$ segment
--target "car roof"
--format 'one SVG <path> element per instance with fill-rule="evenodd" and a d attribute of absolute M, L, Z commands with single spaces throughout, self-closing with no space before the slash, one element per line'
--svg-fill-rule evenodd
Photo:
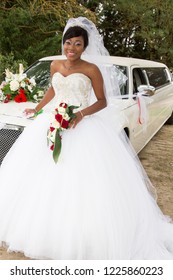
<path fill-rule="evenodd" d="M 83 54 L 82 59 L 95 63 L 100 64 L 113 64 L 123 66 L 133 67 L 131 66 L 138 67 L 166 67 L 166 65 L 162 63 L 153 61 L 152 60 L 148 60 L 136 58 L 127 57 L 111 56 L 92 56 L 84 55 Z M 43 61 L 62 60 L 67 58 L 63 55 L 57 55 L 55 56 L 50 56 L 39 59 L 39 61 Z"/>

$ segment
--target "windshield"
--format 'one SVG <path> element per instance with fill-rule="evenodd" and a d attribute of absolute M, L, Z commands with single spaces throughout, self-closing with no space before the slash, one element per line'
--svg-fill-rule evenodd
<path fill-rule="evenodd" d="M 37 61 L 28 68 L 25 72 L 29 78 L 30 78 L 34 76 L 35 78 L 35 80 L 38 86 L 41 88 L 47 89 L 49 87 L 50 83 L 50 65 L 51 61 Z"/>
<path fill-rule="evenodd" d="M 25 72 L 29 78 L 33 77 L 34 75 L 36 83 L 39 87 L 44 89 L 46 90 L 49 86 L 51 81 L 50 74 L 50 65 L 52 61 L 37 61 L 28 68 Z M 124 66 L 113 65 L 115 66 L 115 70 L 116 72 L 116 68 L 122 72 L 123 74 L 127 76 L 127 74 L 126 67 Z M 127 80 L 120 88 L 121 91 L 121 95 L 123 95 L 127 94 Z"/>

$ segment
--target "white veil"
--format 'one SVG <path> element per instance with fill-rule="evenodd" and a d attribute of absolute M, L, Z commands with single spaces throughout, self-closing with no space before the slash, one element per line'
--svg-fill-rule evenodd
<path fill-rule="evenodd" d="M 102 37 L 98 31 L 94 23 L 86 18 L 84 17 L 79 17 L 77 18 L 73 18 L 69 19 L 65 27 L 63 34 L 64 35 L 67 30 L 71 27 L 75 26 L 79 26 L 86 30 L 88 34 L 89 43 L 83 54 L 82 58 L 96 64 L 99 68 L 102 74 L 104 80 L 105 88 L 105 94 L 108 102 L 109 97 L 113 97 L 121 95 L 120 94 L 120 88 L 125 82 L 127 78 L 121 71 L 110 63 L 110 61 L 106 64 L 107 65 L 103 64 L 104 59 L 102 58 L 105 56 L 110 56 L 108 50 L 105 48 Z M 62 46 L 62 53 L 63 51 L 63 44 Z"/>

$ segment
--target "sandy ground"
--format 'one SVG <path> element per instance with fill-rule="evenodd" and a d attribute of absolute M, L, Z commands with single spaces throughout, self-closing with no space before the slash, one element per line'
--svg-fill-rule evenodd
<path fill-rule="evenodd" d="M 139 157 L 153 185 L 156 187 L 158 196 L 158 203 L 161 209 L 165 215 L 169 215 L 173 220 L 173 125 L 165 125 L 155 136 L 144 149 L 140 152 Z M 7 253 L 4 248 L 0 248 L 0 260 L 26 260 L 27 258 L 21 253 Z"/>

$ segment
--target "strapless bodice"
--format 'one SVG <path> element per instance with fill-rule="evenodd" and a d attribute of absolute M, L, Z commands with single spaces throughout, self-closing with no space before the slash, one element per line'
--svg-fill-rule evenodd
<path fill-rule="evenodd" d="M 55 93 L 55 97 L 53 103 L 57 105 L 58 104 L 62 102 L 65 102 L 69 104 L 69 105 L 73 105 L 80 106 L 80 110 L 87 107 L 89 104 L 90 95 L 92 86 L 91 85 L 91 80 L 87 76 L 82 73 L 74 73 L 69 75 L 65 77 L 61 73 L 57 72 L 53 75 L 52 80 L 52 85 L 54 89 Z"/>

